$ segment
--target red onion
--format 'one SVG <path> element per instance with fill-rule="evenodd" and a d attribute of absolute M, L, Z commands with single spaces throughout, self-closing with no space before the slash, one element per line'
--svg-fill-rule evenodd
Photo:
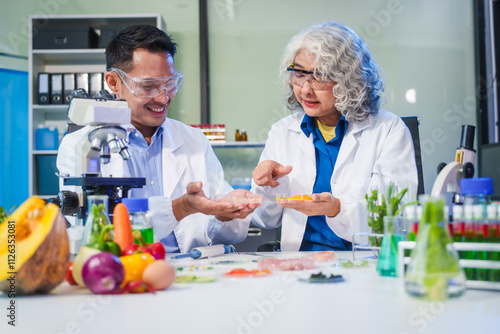
<path fill-rule="evenodd" d="M 101 253 L 91 256 L 85 263 L 82 270 L 82 276 L 85 286 L 94 293 L 101 294 L 111 293 L 120 288 L 120 286 L 124 279 L 125 273 L 123 265 L 118 257 L 108 252 L 101 252 Z"/>

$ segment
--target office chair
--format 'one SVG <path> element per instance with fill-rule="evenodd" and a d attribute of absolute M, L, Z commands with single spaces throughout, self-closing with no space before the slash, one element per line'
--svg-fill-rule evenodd
<path fill-rule="evenodd" d="M 425 193 L 424 189 L 423 172 L 421 154 L 420 140 L 419 133 L 419 120 L 418 116 L 409 116 L 405 117 L 400 117 L 406 125 L 410 131 L 412 138 L 414 147 L 415 155 L 415 159 L 417 170 L 418 177 L 418 181 L 417 196 Z"/>

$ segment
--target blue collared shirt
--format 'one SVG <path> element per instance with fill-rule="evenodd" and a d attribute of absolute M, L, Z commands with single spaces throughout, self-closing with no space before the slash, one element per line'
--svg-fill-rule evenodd
<path fill-rule="evenodd" d="M 134 131 L 129 133 L 128 140 L 128 147 L 131 154 L 131 159 L 127 161 L 128 170 L 130 175 L 124 175 L 124 177 L 143 177 L 147 180 L 144 187 L 131 189 L 131 193 L 130 197 L 135 198 L 147 198 L 155 196 L 163 196 L 162 150 L 163 134 L 164 128 L 162 124 L 151 138 L 151 144 L 148 146 L 147 142 L 143 136 L 138 130 L 134 129 Z M 173 232 L 161 241 L 165 246 L 167 253 L 179 252 L 179 247 Z"/>
<path fill-rule="evenodd" d="M 326 144 L 321 133 L 315 123 L 315 119 L 306 114 L 301 124 L 301 128 L 304 134 L 308 137 L 313 133 L 313 143 L 315 147 L 316 165 L 316 178 L 312 193 L 331 192 L 331 179 L 342 141 L 344 137 L 348 124 L 343 115 L 340 119 L 335 129 L 335 137 Z M 350 249 L 351 245 L 348 241 L 342 239 L 333 232 L 326 222 L 326 218 L 323 214 L 322 216 L 309 216 L 307 222 L 306 228 L 300 249 L 302 251 L 344 250 Z"/>

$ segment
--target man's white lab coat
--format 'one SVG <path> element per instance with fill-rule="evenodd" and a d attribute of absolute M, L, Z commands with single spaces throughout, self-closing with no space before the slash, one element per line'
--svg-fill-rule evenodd
<path fill-rule="evenodd" d="M 164 239 L 173 229 L 181 252 L 189 252 L 192 248 L 222 243 L 227 244 L 238 243 L 245 239 L 250 221 L 250 217 L 223 222 L 219 221 L 213 216 L 209 216 L 199 213 L 188 216 L 180 221 L 176 220 L 172 210 L 172 200 L 182 196 L 186 191 L 186 187 L 189 182 L 202 181 L 204 194 L 211 199 L 214 194 L 224 194 L 233 190 L 224 179 L 222 166 L 215 155 L 209 142 L 201 131 L 177 121 L 167 118 L 164 125 L 162 149 L 163 197 L 153 197 L 149 199 L 150 205 L 154 201 L 155 212 L 151 212 L 150 219 L 157 238 Z M 75 148 L 78 142 L 87 136 L 89 128 L 87 127 L 65 136 L 59 148 L 57 166 L 60 174 L 75 176 L 75 161 L 76 155 Z M 109 164 L 101 164 L 101 176 L 123 177 L 127 165 L 118 154 L 113 154 Z M 63 186 L 61 180 L 60 189 L 69 189 L 74 191 L 74 187 Z"/>

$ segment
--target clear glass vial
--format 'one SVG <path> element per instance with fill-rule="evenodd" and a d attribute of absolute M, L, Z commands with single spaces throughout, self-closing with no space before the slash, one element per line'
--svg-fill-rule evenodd
<path fill-rule="evenodd" d="M 148 198 L 123 198 L 122 202 L 127 208 L 133 232 L 136 230 L 140 231 L 143 238 L 146 243 L 154 243 L 154 234 L 153 227 L 150 223 L 146 216 L 148 209 Z"/>
<path fill-rule="evenodd" d="M 102 229 L 105 225 L 111 224 L 108 213 L 108 201 L 109 197 L 106 195 L 92 195 L 87 197 L 88 205 L 88 212 L 86 217 L 84 230 L 83 237 L 81 242 L 81 246 L 85 246 L 97 242 L 95 239 L 100 233 Z"/>

